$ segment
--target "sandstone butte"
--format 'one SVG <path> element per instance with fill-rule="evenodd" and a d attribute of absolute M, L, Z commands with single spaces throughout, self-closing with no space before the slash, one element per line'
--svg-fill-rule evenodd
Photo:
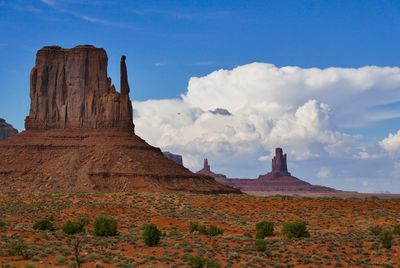
<path fill-rule="evenodd" d="M 272 169 L 269 173 L 262 175 L 255 179 L 241 179 L 227 178 L 225 175 L 212 172 L 207 159 L 204 159 L 204 167 L 196 173 L 212 176 L 221 183 L 241 190 L 245 192 L 264 192 L 287 193 L 337 193 L 342 192 L 331 188 L 317 185 L 313 185 L 307 182 L 293 176 L 288 172 L 287 161 L 287 155 L 283 154 L 283 150 L 280 148 L 275 148 L 275 155 L 272 160 Z"/>
<path fill-rule="evenodd" d="M 7 123 L 5 119 L 0 118 L 0 140 L 3 140 L 8 138 L 18 133 L 18 130 L 13 127 L 12 125 Z"/>
<path fill-rule="evenodd" d="M 200 174 L 195 174 L 165 157 L 159 148 L 151 146 L 135 134 L 125 56 L 121 56 L 120 69 L 120 92 L 117 92 L 107 73 L 108 58 L 105 49 L 87 45 L 66 49 L 56 46 L 45 46 L 37 52 L 35 65 L 30 72 L 30 110 L 25 122 L 25 131 L 0 142 L 0 170 L 1 192 L 108 191 L 124 192 L 137 191 L 179 191 L 203 193 L 235 193 L 240 192 L 230 187 L 222 185 L 209 176 Z"/>

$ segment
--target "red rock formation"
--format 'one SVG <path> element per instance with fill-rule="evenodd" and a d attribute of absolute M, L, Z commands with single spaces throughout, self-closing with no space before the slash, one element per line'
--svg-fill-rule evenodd
<path fill-rule="evenodd" d="M 287 155 L 285 154 L 283 154 L 283 152 L 282 148 L 276 148 L 275 151 L 275 155 L 272 160 L 272 170 L 271 172 L 274 177 L 286 176 L 290 176 L 291 175 L 288 171 L 287 166 Z"/>
<path fill-rule="evenodd" d="M 181 155 L 174 154 L 169 152 L 163 152 L 163 155 L 168 159 L 182 166 L 183 166 L 183 159 Z"/>
<path fill-rule="evenodd" d="M 297 178 L 293 176 L 288 172 L 287 165 L 287 157 L 281 148 L 275 148 L 275 155 L 272 160 L 272 171 L 264 175 L 260 175 L 257 179 L 250 179 L 228 178 L 225 175 L 212 172 L 206 158 L 205 160 L 203 169 L 200 170 L 196 173 L 212 176 L 219 182 L 225 185 L 239 189 L 245 192 L 272 192 L 285 194 L 286 193 L 328 193 L 340 192 L 336 190 L 328 187 L 313 185 Z"/>
<path fill-rule="evenodd" d="M 222 183 L 225 183 L 226 176 L 222 174 L 218 174 L 211 171 L 211 168 L 208 162 L 208 160 L 209 159 L 205 158 L 203 164 L 203 168 L 195 173 L 200 174 L 202 174 L 207 175 L 213 177 L 218 181 L 222 180 Z"/>
<path fill-rule="evenodd" d="M 18 130 L 14 128 L 13 127 L 12 125 L 7 123 L 4 119 L 0 118 L 0 140 L 3 140 L 8 138 L 18 133 Z"/>
<path fill-rule="evenodd" d="M 152 147 L 134 133 L 134 129 L 125 56 L 121 57 L 121 90 L 118 94 L 107 75 L 107 56 L 104 49 L 87 46 L 78 46 L 69 50 L 54 46 L 38 50 L 35 67 L 31 70 L 31 84 L 30 88 L 31 104 L 29 115 L 26 119 L 26 131 L 0 142 L 0 192 L 25 191 L 91 191 L 95 190 L 108 191 L 184 191 L 204 193 L 236 193 L 240 191 L 218 183 L 210 176 L 194 174 L 187 169 L 165 158 L 159 148 Z"/>
<path fill-rule="evenodd" d="M 104 49 L 86 45 L 70 49 L 66 49 L 56 46 L 44 47 L 38 51 L 35 66 L 31 69 L 30 80 L 30 86 L 31 106 L 29 114 L 24 125 L 27 130 L 39 130 L 59 128 L 83 128 L 87 129 L 110 128 L 133 129 L 131 102 L 129 98 L 129 89 L 124 55 L 121 59 L 121 93 L 116 92 L 115 88 L 107 74 L 107 65 L 108 59 Z"/>

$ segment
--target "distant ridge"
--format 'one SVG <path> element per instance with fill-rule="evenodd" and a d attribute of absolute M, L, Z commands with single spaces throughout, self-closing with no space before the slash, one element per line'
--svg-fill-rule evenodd
<path fill-rule="evenodd" d="M 307 182 L 293 176 L 288 172 L 287 163 L 287 155 L 283 153 L 282 148 L 275 148 L 275 155 L 272 160 L 272 169 L 269 173 L 262 175 L 255 179 L 250 179 L 228 178 L 225 175 L 212 172 L 207 159 L 204 160 L 204 167 L 196 173 L 212 176 L 218 181 L 224 184 L 241 190 L 245 192 L 265 192 L 288 193 L 335 193 L 342 192 L 332 188 L 318 185 L 313 185 Z"/>

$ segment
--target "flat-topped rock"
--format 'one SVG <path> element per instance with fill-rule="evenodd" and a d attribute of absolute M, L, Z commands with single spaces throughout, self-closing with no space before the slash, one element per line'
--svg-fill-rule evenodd
<path fill-rule="evenodd" d="M 88 45 L 81 45 L 68 50 L 57 46 L 46 46 L 37 52 L 35 65 L 32 69 L 30 75 L 30 86 L 31 108 L 24 125 L 27 130 L 36 129 L 72 128 L 95 129 L 107 128 L 124 129 L 135 129 L 132 121 L 131 102 L 129 96 L 129 88 L 125 61 L 126 57 L 121 56 L 121 89 L 118 93 L 107 74 L 108 57 L 104 49 Z"/>

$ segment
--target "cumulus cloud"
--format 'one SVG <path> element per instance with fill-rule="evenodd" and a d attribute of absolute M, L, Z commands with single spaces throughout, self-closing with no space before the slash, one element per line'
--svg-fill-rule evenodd
<path fill-rule="evenodd" d="M 189 81 L 187 91 L 178 99 L 152 100 L 133 103 L 136 128 L 138 133 L 152 144 L 173 152 L 183 154 L 186 166 L 195 170 L 199 168 L 203 157 L 211 158 L 216 166 L 234 167 L 239 165 L 250 170 L 256 165 L 269 163 L 271 154 L 275 147 L 283 147 L 292 160 L 304 160 L 320 158 L 352 158 L 364 159 L 368 157 L 360 135 L 348 134 L 341 130 L 343 126 L 355 126 L 371 123 L 372 108 L 399 100 L 398 87 L 400 83 L 400 68 L 370 66 L 359 68 L 329 68 L 325 69 L 296 67 L 292 66 L 278 68 L 274 65 L 265 63 L 252 63 L 229 70 L 217 70 L 203 77 L 192 77 Z M 229 110 L 229 117 L 214 111 Z"/>
<path fill-rule="evenodd" d="M 400 151 L 400 129 L 396 134 L 389 133 L 388 137 L 385 138 L 379 142 L 379 144 L 383 149 L 392 154 L 395 153 L 399 153 Z"/>

